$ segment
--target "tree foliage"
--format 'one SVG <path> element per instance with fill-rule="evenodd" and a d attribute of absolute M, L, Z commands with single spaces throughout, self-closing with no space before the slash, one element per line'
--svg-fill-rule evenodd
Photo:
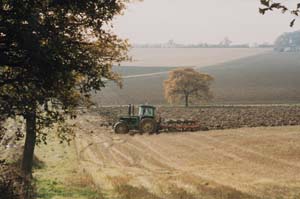
<path fill-rule="evenodd" d="M 169 77 L 164 83 L 165 97 L 169 103 L 176 103 L 184 101 L 187 108 L 189 105 L 190 101 L 195 102 L 195 100 L 200 101 L 207 101 L 212 98 L 212 94 L 210 90 L 210 86 L 214 78 L 207 74 L 203 74 L 194 70 L 193 68 L 180 68 L 174 70 L 169 73 Z"/>
<path fill-rule="evenodd" d="M 299 16 L 300 12 L 300 2 L 297 3 L 295 7 L 291 9 L 287 7 L 287 6 L 283 4 L 278 2 L 279 1 L 267 0 L 260 0 L 261 3 L 263 7 L 261 8 L 259 8 L 259 12 L 264 15 L 267 11 L 272 11 L 276 9 L 281 11 L 283 13 L 289 12 L 291 14 L 297 17 Z M 293 19 L 290 23 L 290 26 L 293 27 L 296 20 L 297 19 Z"/>
<path fill-rule="evenodd" d="M 89 100 L 91 92 L 99 90 L 105 86 L 105 80 L 119 81 L 119 77 L 112 72 L 112 65 L 127 59 L 127 51 L 128 45 L 127 41 L 118 38 L 111 30 L 111 22 L 115 15 L 121 14 L 127 0 L 95 0 L 91 1 L 85 0 L 43 0 L 39 1 L 31 0 L 0 0 L 0 115 L 7 117 L 22 116 L 27 124 L 27 133 L 24 152 L 24 160 L 26 150 L 34 150 L 31 145 L 37 141 L 42 141 L 46 142 L 47 128 L 51 128 L 57 122 L 63 124 L 66 114 L 73 116 L 75 107 L 79 105 L 85 105 Z"/>

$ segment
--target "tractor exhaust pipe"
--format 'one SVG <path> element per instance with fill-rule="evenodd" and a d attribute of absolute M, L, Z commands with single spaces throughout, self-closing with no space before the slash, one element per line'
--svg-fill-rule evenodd
<path fill-rule="evenodd" d="M 132 114 L 134 117 L 135 113 L 135 107 L 136 106 L 132 105 Z"/>
<path fill-rule="evenodd" d="M 133 105 L 129 104 L 128 109 L 128 115 L 131 116 L 132 112 L 132 106 Z"/>

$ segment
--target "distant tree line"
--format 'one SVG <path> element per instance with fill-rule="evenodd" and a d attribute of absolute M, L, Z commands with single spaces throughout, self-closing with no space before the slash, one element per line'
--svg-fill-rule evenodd
<path fill-rule="evenodd" d="M 246 44 L 248 43 L 242 44 L 232 44 L 232 40 L 231 42 L 228 38 L 226 38 L 217 44 L 212 44 L 204 42 L 205 43 L 191 44 L 182 44 L 176 43 L 172 40 L 166 43 L 148 44 L 134 44 L 133 47 L 138 48 L 254 48 L 272 48 L 273 46 L 272 44 L 266 43 L 258 44 L 254 45 Z"/>
<path fill-rule="evenodd" d="M 300 50 L 300 31 L 297 31 L 293 32 L 285 33 L 278 37 L 275 42 L 274 46 L 274 50 L 278 52 L 299 52 Z"/>

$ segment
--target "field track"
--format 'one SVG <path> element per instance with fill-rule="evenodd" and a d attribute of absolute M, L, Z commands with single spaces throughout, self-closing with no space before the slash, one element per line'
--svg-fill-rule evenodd
<path fill-rule="evenodd" d="M 78 155 L 83 168 L 92 175 L 96 184 L 107 190 L 112 190 L 115 186 L 126 185 L 146 188 L 150 192 L 161 196 L 171 189 L 184 190 L 197 196 L 212 196 L 216 198 L 224 198 L 221 193 L 228 193 L 237 198 L 253 198 L 257 197 L 272 198 L 282 196 L 282 198 L 293 198 L 300 195 L 300 155 L 300 127 L 252 128 L 245 128 L 234 130 L 168 134 L 150 135 L 115 135 L 109 130 L 99 126 L 100 117 L 90 115 L 80 119 L 77 125 L 78 129 L 76 143 Z"/>

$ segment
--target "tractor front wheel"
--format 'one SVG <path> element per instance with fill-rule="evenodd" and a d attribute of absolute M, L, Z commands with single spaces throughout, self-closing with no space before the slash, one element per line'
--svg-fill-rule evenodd
<path fill-rule="evenodd" d="M 127 134 L 129 131 L 128 125 L 123 122 L 119 122 L 115 124 L 114 129 L 115 133 L 118 134 Z"/>
<path fill-rule="evenodd" d="M 140 131 L 143 133 L 155 133 L 157 129 L 157 124 L 155 120 L 154 119 L 146 118 L 144 119 L 140 122 Z"/>

